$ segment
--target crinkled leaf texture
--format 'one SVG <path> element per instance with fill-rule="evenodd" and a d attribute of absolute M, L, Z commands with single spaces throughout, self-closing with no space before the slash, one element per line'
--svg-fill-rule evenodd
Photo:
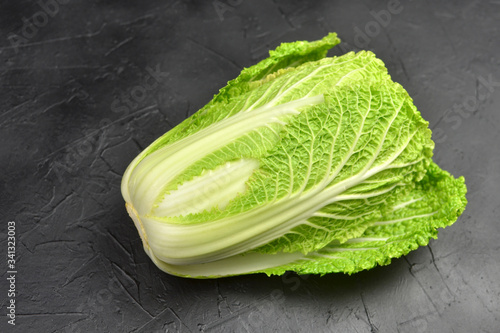
<path fill-rule="evenodd" d="M 327 50 L 340 42 L 332 32 L 320 41 L 287 43 L 270 52 L 270 57 L 251 67 L 245 69 L 203 108 L 154 142 L 132 162 L 123 177 L 122 192 L 129 212 L 142 238 L 146 252 L 160 269 L 174 275 L 196 278 L 209 278 L 263 272 L 269 275 L 291 270 L 302 274 L 339 272 L 352 273 L 388 263 L 437 237 L 437 229 L 453 224 L 466 207 L 466 189 L 463 177 L 456 179 L 433 162 L 431 132 L 405 90 L 391 79 L 383 63 L 370 52 L 348 53 L 339 57 L 326 57 Z"/>

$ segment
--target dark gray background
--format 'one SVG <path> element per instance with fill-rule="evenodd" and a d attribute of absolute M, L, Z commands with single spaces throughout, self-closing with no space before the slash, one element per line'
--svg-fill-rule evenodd
<path fill-rule="evenodd" d="M 1 1 L 0 14 L 0 172 L 1 258 L 7 252 L 7 221 L 17 222 L 17 324 L 14 331 L 5 318 L 7 299 L 6 262 L 0 264 L 2 268 L 0 287 L 0 331 L 33 332 L 422 332 L 500 332 L 500 258 L 499 243 L 500 135 L 500 1 L 403 1 L 389 19 L 378 22 L 373 14 L 392 9 L 385 1 L 274 1 L 268 0 L 152 1 L 66 1 L 47 15 L 36 1 Z M 464 174 L 469 191 L 467 210 L 453 226 L 441 231 L 439 239 L 387 266 L 350 276 L 339 275 L 269 277 L 258 275 L 212 280 L 190 280 L 170 276 L 158 270 L 144 253 L 139 236 L 126 212 L 119 188 L 122 174 L 129 162 L 149 143 L 203 106 L 224 84 L 282 42 L 319 39 L 328 32 L 336 31 L 344 42 L 330 53 L 342 54 L 353 49 L 372 49 L 386 64 L 394 80 L 404 85 L 435 132 L 435 160 L 457 177 Z M 29 27 L 35 19 L 39 27 Z"/>

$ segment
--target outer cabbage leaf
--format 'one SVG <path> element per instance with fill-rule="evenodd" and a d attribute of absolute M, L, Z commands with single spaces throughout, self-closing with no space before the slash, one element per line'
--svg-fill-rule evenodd
<path fill-rule="evenodd" d="M 375 218 L 370 221 L 370 225 L 360 237 L 352 238 L 344 243 L 334 241 L 317 251 L 306 254 L 300 253 L 288 253 L 270 254 L 251 252 L 204 264 L 179 266 L 167 264 L 152 256 L 153 261 L 163 270 L 172 274 L 188 277 L 211 278 L 252 273 L 265 273 L 269 275 L 280 275 L 288 271 L 294 271 L 300 274 L 323 274 L 337 272 L 352 274 L 379 265 L 388 265 L 392 258 L 397 258 L 427 244 L 431 238 L 437 239 L 437 229 L 452 225 L 463 211 L 467 203 L 465 196 L 466 188 L 463 177 L 456 179 L 447 172 L 441 169 L 433 162 L 429 167 L 429 172 L 417 183 L 412 191 L 403 196 L 394 196 L 388 200 L 389 206 L 382 218 Z"/>

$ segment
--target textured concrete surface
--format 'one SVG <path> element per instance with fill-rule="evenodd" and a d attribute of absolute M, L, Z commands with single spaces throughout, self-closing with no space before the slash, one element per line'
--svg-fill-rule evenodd
<path fill-rule="evenodd" d="M 8 221 L 16 222 L 15 297 L 7 296 L 10 285 L 7 261 L 0 263 L 0 332 L 500 332 L 500 242 L 500 184 L 500 4 L 496 1 L 409 1 L 276 1 L 269 0 L 159 1 L 13 1 L 0 4 L 0 253 L 7 258 Z M 464 175 L 469 189 L 467 210 L 454 225 L 441 232 L 438 240 L 388 265 L 351 276 L 340 275 L 267 277 L 263 275 L 199 281 L 173 277 L 160 272 L 145 255 L 138 235 L 125 210 L 119 187 L 122 174 L 129 162 L 152 141 L 204 105 L 219 88 L 283 41 L 316 40 L 330 31 L 336 31 L 344 42 L 331 52 L 338 55 L 354 49 L 371 49 L 385 62 L 394 80 L 403 84 L 434 131 L 436 161 L 456 176 Z M 8 325 L 7 307 L 15 299 L 16 326 Z"/>

